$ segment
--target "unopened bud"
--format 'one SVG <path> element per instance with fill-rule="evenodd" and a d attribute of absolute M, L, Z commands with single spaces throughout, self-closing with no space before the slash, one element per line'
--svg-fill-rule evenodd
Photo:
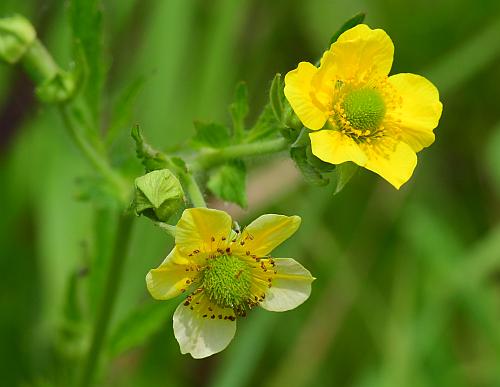
<path fill-rule="evenodd" d="M 34 41 L 36 38 L 36 32 L 33 26 L 27 19 L 20 15 L 15 15 L 8 17 L 0 18 L 0 58 L 10 64 L 14 64 L 20 60 Z"/>
<path fill-rule="evenodd" d="M 175 175 L 167 169 L 153 171 L 136 179 L 135 182 L 136 192 L 133 206 L 137 215 L 144 215 L 153 219 L 165 222 L 184 204 L 184 194 L 181 184 Z"/>

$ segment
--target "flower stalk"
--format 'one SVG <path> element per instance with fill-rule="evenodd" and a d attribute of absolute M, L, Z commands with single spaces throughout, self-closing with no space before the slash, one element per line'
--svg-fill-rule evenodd
<path fill-rule="evenodd" d="M 98 311 L 93 329 L 90 347 L 84 365 L 83 371 L 79 385 L 81 387 L 88 387 L 92 384 L 99 362 L 109 326 L 117 295 L 120 286 L 128 250 L 134 218 L 128 215 L 121 215 L 119 218 L 113 252 L 108 269 L 104 292 Z"/>
<path fill-rule="evenodd" d="M 284 138 L 278 138 L 276 139 L 253 143 L 233 145 L 216 149 L 209 149 L 201 151 L 195 156 L 190 164 L 190 169 L 193 171 L 200 171 L 208 169 L 234 159 L 241 158 L 245 158 L 277 153 L 286 150 L 289 145 L 288 141 Z"/>

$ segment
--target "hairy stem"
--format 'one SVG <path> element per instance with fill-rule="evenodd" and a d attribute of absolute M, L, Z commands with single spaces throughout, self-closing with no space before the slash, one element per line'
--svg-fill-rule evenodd
<path fill-rule="evenodd" d="M 37 84 L 39 84 L 54 77 L 60 70 L 50 54 L 42 43 L 37 38 L 34 41 L 26 52 L 22 60 L 23 65 L 26 71 Z"/>
<path fill-rule="evenodd" d="M 233 159 L 263 155 L 275 153 L 285 150 L 289 145 L 286 139 L 282 138 L 277 139 L 247 144 L 239 144 L 217 149 L 211 149 L 202 151 L 196 155 L 190 164 L 190 171 L 198 171 L 205 170 Z"/>
<path fill-rule="evenodd" d="M 194 207 L 206 207 L 206 203 L 200 188 L 193 174 L 187 172 L 181 174 L 181 178 L 183 181 L 187 191 L 189 197 Z"/>
<path fill-rule="evenodd" d="M 90 348 L 85 362 L 80 383 L 80 387 L 88 387 L 92 384 L 99 362 L 100 357 L 112 314 L 121 281 L 125 260 L 130 239 L 133 221 L 134 217 L 127 215 L 120 215 L 116 234 L 113 253 L 109 264 L 103 297 L 94 323 Z"/>

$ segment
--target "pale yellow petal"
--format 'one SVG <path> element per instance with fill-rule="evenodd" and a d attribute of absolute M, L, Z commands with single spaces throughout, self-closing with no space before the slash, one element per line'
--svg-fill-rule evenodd
<path fill-rule="evenodd" d="M 178 249 L 186 255 L 192 254 L 197 251 L 202 253 L 216 251 L 218 247 L 224 244 L 222 241 L 228 239 L 231 232 L 232 219 L 226 212 L 213 209 L 203 208 L 191 208 L 184 211 L 176 227 L 175 238 L 175 242 Z"/>
<path fill-rule="evenodd" d="M 437 126 L 442 112 L 442 104 L 439 99 L 439 93 L 437 89 L 430 81 L 423 77 L 415 74 L 405 73 L 390 76 L 388 80 L 398 94 L 401 98 L 401 107 L 395 111 L 395 115 L 401 122 L 397 124 L 401 131 L 402 139 L 417 152 L 433 143 L 435 138 L 433 131 Z"/>
<path fill-rule="evenodd" d="M 378 174 L 398 189 L 409 180 L 412 175 L 417 163 L 416 153 L 410 146 L 403 142 L 394 143 L 391 139 L 380 140 L 376 143 L 364 146 L 364 150 L 368 157 L 368 159 L 364 167 Z"/>
<path fill-rule="evenodd" d="M 181 254 L 178 249 L 174 247 L 170 254 L 165 259 L 159 267 L 149 271 L 146 277 L 146 281 L 147 287 L 150 293 L 155 299 L 164 300 L 175 297 L 187 289 L 191 283 L 195 281 L 198 274 L 195 264 L 189 259 Z"/>
<path fill-rule="evenodd" d="M 290 216 L 271 214 L 267 214 L 261 216 L 254 221 L 243 230 L 240 236 L 233 245 L 232 249 L 235 254 L 244 256 L 248 250 L 250 255 L 255 255 L 259 257 L 265 256 L 284 241 L 294 234 L 299 227 L 302 219 L 298 216 Z"/>
<path fill-rule="evenodd" d="M 385 31 L 378 29 L 370 29 L 366 24 L 360 24 L 348 30 L 341 35 L 338 40 L 331 45 L 330 49 L 331 55 L 325 55 L 321 64 L 322 71 L 333 72 L 340 81 L 356 81 L 364 83 L 385 77 L 389 74 L 392 64 L 394 52 L 394 46 L 392 41 Z"/>
<path fill-rule="evenodd" d="M 181 353 L 184 354 L 189 353 L 192 357 L 197 359 L 208 357 L 225 349 L 234 337 L 236 330 L 236 319 L 219 319 L 217 315 L 213 318 L 210 316 L 205 317 L 196 310 L 191 309 L 190 305 L 186 305 L 182 302 L 177 308 L 173 317 L 173 324 L 174 334 L 179 344 Z"/>
<path fill-rule="evenodd" d="M 315 156 L 326 162 L 333 164 L 340 164 L 347 161 L 352 161 L 363 167 L 367 160 L 366 156 L 357 143 L 348 136 L 343 134 L 339 131 L 333 130 L 324 130 L 308 134 L 311 140 L 312 152 Z"/>
<path fill-rule="evenodd" d="M 312 86 L 311 81 L 317 70 L 315 66 L 308 62 L 300 62 L 297 68 L 287 73 L 285 77 L 285 82 L 284 93 L 292 108 L 305 127 L 314 130 L 321 129 L 324 125 L 328 117 L 327 109 L 318 97 L 317 92 Z"/>
<path fill-rule="evenodd" d="M 311 291 L 311 284 L 314 279 L 309 271 L 293 259 L 287 258 L 274 259 L 277 274 L 273 277 L 272 286 L 266 291 L 264 300 L 260 304 L 265 310 L 280 312 L 290 310 L 295 308 L 304 302 L 309 298 Z"/>

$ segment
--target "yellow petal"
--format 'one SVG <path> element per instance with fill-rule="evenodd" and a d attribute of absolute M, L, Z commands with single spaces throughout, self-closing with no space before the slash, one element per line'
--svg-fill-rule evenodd
<path fill-rule="evenodd" d="M 174 334 L 179 344 L 180 348 L 182 354 L 190 353 L 192 357 L 197 359 L 204 358 L 219 352 L 226 348 L 234 337 L 236 330 L 236 321 L 232 310 L 223 310 L 215 305 L 208 302 L 207 297 L 201 295 L 193 297 L 192 301 L 197 307 L 191 310 L 191 305 L 182 303 L 177 307 L 173 317 L 173 324 Z M 231 315 L 231 319 L 218 318 L 225 313 Z M 205 313 L 197 309 L 202 307 L 207 313 Z M 208 313 L 213 313 L 213 318 Z"/>
<path fill-rule="evenodd" d="M 147 288 L 154 299 L 165 300 L 175 297 L 185 291 L 196 278 L 198 273 L 195 269 L 193 262 L 181 254 L 175 247 L 158 268 L 150 270 L 146 277 Z"/>
<path fill-rule="evenodd" d="M 311 140 L 312 152 L 315 156 L 326 162 L 333 164 L 340 164 L 347 161 L 352 161 L 363 167 L 367 160 L 366 156 L 356 142 L 346 135 L 334 130 L 324 130 L 308 134 Z"/>
<path fill-rule="evenodd" d="M 392 64 L 394 52 L 394 46 L 392 41 L 385 31 L 378 29 L 371 30 L 366 24 L 360 24 L 344 32 L 330 47 L 330 54 L 325 54 L 322 60 L 320 68 L 320 72 L 334 73 L 336 78 L 342 81 L 348 81 L 353 80 L 365 83 L 376 78 L 385 77 L 389 74 Z M 326 78 L 333 78 L 331 75 Z"/>
<path fill-rule="evenodd" d="M 415 152 L 410 146 L 403 142 L 394 143 L 390 138 L 385 140 L 380 140 L 369 145 L 365 144 L 363 147 L 368 159 L 364 167 L 378 174 L 398 189 L 409 180 L 412 175 L 417 163 L 417 158 Z"/>
<path fill-rule="evenodd" d="M 324 125 L 328 117 L 327 108 L 322 104 L 318 98 L 317 92 L 312 86 L 311 82 L 312 78 L 317 71 L 316 67 L 310 63 L 306 62 L 300 62 L 297 68 L 287 73 L 285 77 L 285 84 L 284 93 L 291 106 L 304 126 L 314 130 L 321 129 Z"/>
<path fill-rule="evenodd" d="M 311 284 L 314 279 L 309 271 L 293 259 L 287 258 L 279 258 L 274 260 L 277 273 L 273 278 L 271 287 L 266 291 L 264 300 L 260 304 L 265 310 L 280 312 L 290 310 L 295 308 L 301 304 L 309 298 L 311 291 Z"/>
<path fill-rule="evenodd" d="M 390 76 L 388 80 L 402 99 L 402 107 L 396 111 L 397 116 L 402 122 L 397 124 L 401 131 L 403 141 L 410 145 L 416 153 L 417 152 L 433 143 L 435 138 L 433 130 L 438 124 L 442 111 L 442 104 L 439 100 L 439 93 L 436 87 L 424 77 L 415 74 L 405 73 Z"/>
<path fill-rule="evenodd" d="M 213 209 L 203 208 L 191 208 L 184 211 L 176 227 L 176 231 L 175 242 L 178 249 L 187 256 L 197 251 L 202 253 L 216 251 L 229 237 L 231 230 L 232 221 L 230 216 L 226 212 Z"/>
<path fill-rule="evenodd" d="M 270 214 L 260 216 L 243 230 L 240 237 L 236 241 L 232 248 L 233 252 L 237 255 L 245 256 L 248 250 L 251 255 L 255 255 L 259 257 L 265 256 L 284 241 L 294 234 L 300 225 L 302 219 L 298 216 L 289 216 Z"/>

